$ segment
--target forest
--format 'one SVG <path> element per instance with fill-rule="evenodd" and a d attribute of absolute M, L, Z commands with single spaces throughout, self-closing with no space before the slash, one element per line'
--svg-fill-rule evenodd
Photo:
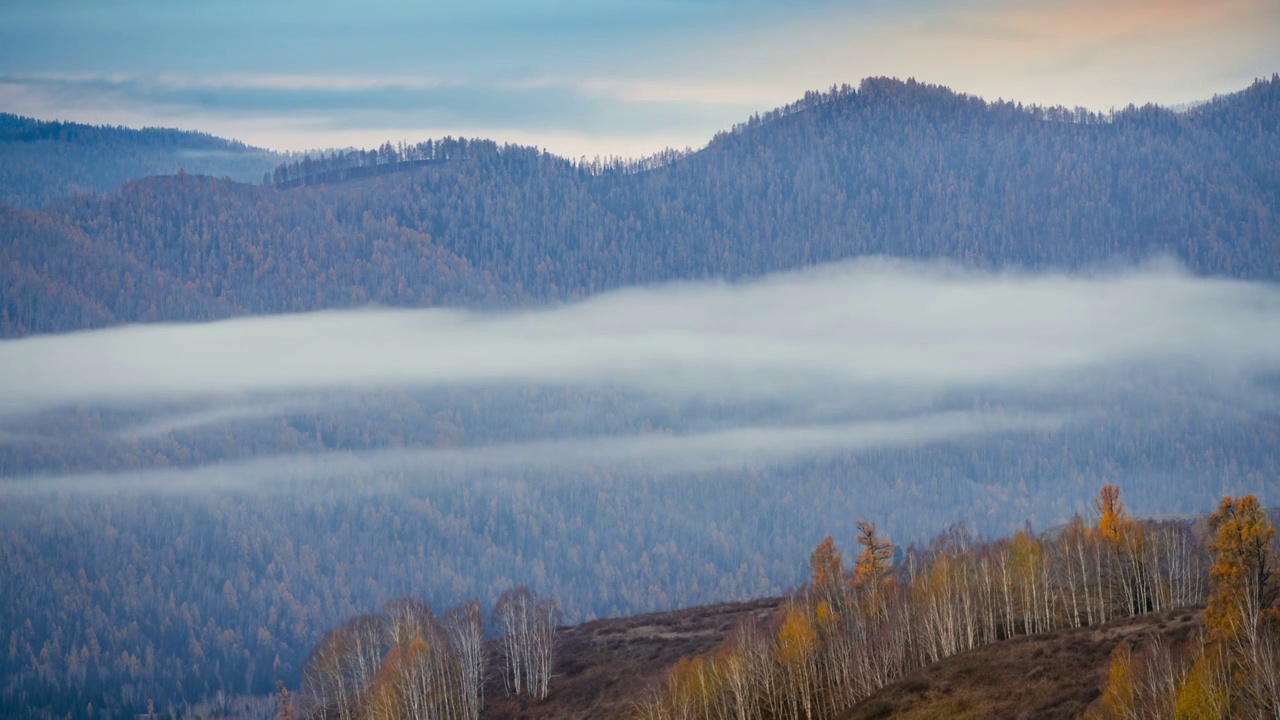
<path fill-rule="evenodd" d="M 957 650 L 1019 634 L 1211 600 L 1209 526 L 1185 521 L 1227 495 L 1275 506 L 1280 464 L 1275 282 L 1280 278 L 1280 76 L 1183 111 L 1137 106 L 1103 114 L 987 101 L 919 82 L 878 79 L 816 93 L 715 136 L 705 148 L 633 160 L 572 161 L 529 148 L 458 138 L 285 158 L 198 134 L 78 126 L 3 116 L 2 187 L 30 190 L 0 197 L 0 368 L 26 368 L 22 382 L 0 376 L 0 716 L 29 718 L 193 715 L 213 698 L 267 698 L 282 680 L 299 708 L 335 705 L 332 683 L 351 668 L 308 669 L 335 627 L 364 638 L 358 686 L 388 706 L 447 693 L 450 714 L 474 715 L 473 640 L 481 618 L 495 693 L 547 683 L 542 645 L 501 648 L 503 609 L 521 598 L 533 627 L 790 594 L 776 625 L 753 628 L 721 654 L 768 687 L 713 710 L 708 681 L 728 678 L 713 658 L 690 659 L 648 708 L 653 717 L 694 717 L 692 682 L 705 717 L 829 716 L 872 688 L 855 683 L 833 695 L 831 680 L 875 647 L 877 682 Z M 369 356 L 420 351 L 386 378 L 289 389 L 297 358 L 340 362 L 367 339 Z M 219 386 L 262 341 L 303 338 L 280 353 L 278 384 Z M 1098 486 L 1123 484 L 1130 513 L 1113 543 L 1090 515 Z M 536 360 L 558 339 L 569 345 L 544 374 L 482 376 L 485 367 Z M 1176 665 L 1178 682 L 1207 673 L 1135 649 L 1117 675 Z M 149 337 L 192 350 L 185 370 L 147 365 Z M 838 570 L 838 547 L 870 549 L 872 581 Z M 957 356 L 940 363 L 920 343 L 954 326 Z M 1033 351 L 1063 338 L 1077 365 L 1043 366 Z M 411 373 L 438 361 L 454 367 L 443 379 L 419 383 Z M 822 581 L 804 560 L 828 531 L 824 567 Z M 232 165 L 171 162 L 203 149 Z M 676 362 L 650 352 L 669 337 L 680 341 Z M 789 624 L 788 659 L 778 665 L 778 631 Z M 1071 335 L 1090 318 L 1109 333 Z M 995 353 L 962 358 L 981 339 Z M 53 359 L 39 348 L 72 348 Z"/>
<path fill-rule="evenodd" d="M 37 210 L 50 202 L 79 195 L 100 195 L 115 191 L 124 181 L 150 176 L 175 174 L 180 171 L 253 183 L 274 165 L 285 161 L 291 156 L 244 145 L 203 133 L 160 128 L 133 129 L 34 119 L 0 112 L 0 204 Z"/>
<path fill-rule="evenodd" d="M 1185 111 L 1136 106 L 1105 115 L 986 101 L 927 84 L 881 79 L 810 95 L 793 107 L 751 119 L 694 153 L 671 153 L 636 162 L 577 163 L 529 148 L 449 138 L 403 149 L 407 157 L 453 158 L 394 174 L 287 189 L 186 175 L 134 180 L 107 194 L 58 201 L 39 211 L 0 208 L 0 277 L 9 289 L 0 308 L 0 335 L 10 337 L 136 322 L 183 321 L 368 305 L 497 307 L 576 299 L 613 288 L 683 279 L 744 277 L 866 255 L 948 259 L 980 267 L 1085 268 L 1171 256 L 1198 273 L 1265 279 L 1280 277 L 1274 242 L 1280 205 L 1280 76 Z M 370 162 L 366 153 L 335 153 L 275 167 L 282 178 Z M 402 149 L 385 146 L 384 162 Z"/>
<path fill-rule="evenodd" d="M 994 542 L 979 542 L 958 525 L 894 563 L 895 547 L 868 522 L 858 521 L 860 549 L 851 574 L 845 573 L 841 554 L 828 536 L 811 554 L 812 582 L 788 602 L 765 627 L 745 622 L 715 654 L 680 660 L 636 715 L 651 720 L 782 718 L 834 718 L 906 672 L 982 645 L 1016 636 L 1107 622 L 1108 617 L 1141 615 L 1171 607 L 1206 606 L 1204 626 L 1193 640 L 1178 648 L 1158 641 L 1116 645 L 1099 701 L 1085 714 L 1085 718 L 1273 718 L 1280 715 L 1280 582 L 1275 528 L 1254 497 L 1224 498 L 1213 515 L 1195 523 L 1152 523 L 1129 518 L 1116 486 L 1107 485 L 1095 500 L 1096 521 L 1089 526 L 1078 516 L 1058 533 L 1037 538 L 1026 532 Z"/>
<path fill-rule="evenodd" d="M 743 618 L 714 653 L 682 658 L 635 703 L 635 720 L 723 720 L 839 718 L 879 689 L 914 670 L 990 643 L 1067 628 L 1100 626 L 1113 619 L 1205 606 L 1204 623 L 1183 643 L 1151 638 L 1116 643 L 1100 695 L 1084 718 L 1274 718 L 1280 711 L 1280 559 L 1274 524 L 1254 497 L 1223 498 L 1216 512 L 1196 520 L 1154 521 L 1130 517 L 1116 485 L 1102 487 L 1088 523 L 1077 514 L 1068 526 L 1037 535 L 1022 530 L 1010 538 L 983 540 L 959 523 L 925 543 L 898 548 L 871 521 L 856 521 L 858 553 L 849 569 L 830 535 L 809 554 L 810 580 L 784 600 L 771 618 Z M 280 687 L 279 714 L 307 718 L 480 718 L 486 694 L 529 695 L 535 709 L 554 681 L 553 639 L 535 598 L 522 588 L 504 593 L 493 610 L 494 639 L 486 643 L 475 600 L 435 620 L 427 607 L 409 598 L 390 602 L 382 613 L 354 618 L 330 633 L 313 649 L 296 692 Z M 538 685 L 520 685 L 521 667 L 537 667 Z"/>

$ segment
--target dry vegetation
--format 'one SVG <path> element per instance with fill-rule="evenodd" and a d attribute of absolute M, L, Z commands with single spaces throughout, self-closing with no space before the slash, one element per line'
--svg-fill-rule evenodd
<path fill-rule="evenodd" d="M 1098 700 L 1105 684 L 1110 654 L 1118 644 L 1153 637 L 1184 645 L 1203 622 L 1200 610 L 1177 609 L 1162 613 L 1117 620 L 1104 625 L 1015 638 L 945 659 L 911 674 L 883 688 L 843 716 L 840 720 L 871 720 L 875 718 L 1074 718 Z M 549 697 L 540 703 L 505 699 L 499 686 L 493 686 L 483 717 L 489 720 L 578 720 L 629 717 L 637 700 L 680 658 L 714 650 L 746 614 L 763 620 L 774 612 L 782 601 L 777 598 L 697 607 L 673 612 L 594 621 L 560 631 L 556 674 Z"/>
<path fill-rule="evenodd" d="M 1154 637 L 1183 646 L 1193 637 L 1192 630 L 1202 622 L 1200 610 L 1179 609 L 1146 616 L 1123 618 L 1097 627 L 1062 630 L 1038 635 L 1022 636 L 957 655 L 919 670 L 878 691 L 843 716 L 841 720 L 869 720 L 889 717 L 917 720 L 936 718 L 1029 718 L 1076 718 L 1099 699 L 1106 679 L 1109 656 L 1117 645 Z"/>
<path fill-rule="evenodd" d="M 556 668 L 549 695 L 544 701 L 532 702 L 504 696 L 500 681 L 488 688 L 483 716 L 488 720 L 544 719 L 573 720 L 627 717 L 646 689 L 658 681 L 680 658 L 712 651 L 721 644 L 735 625 L 748 615 L 763 621 L 775 612 L 781 600 L 773 598 L 740 603 L 729 603 L 696 607 L 670 612 L 593 621 L 558 632 Z"/>
<path fill-rule="evenodd" d="M 1275 572 L 1275 530 L 1255 497 L 1226 498 L 1205 523 L 1159 524 L 1129 517 L 1114 485 L 1099 494 L 1097 526 L 1088 528 L 1079 518 L 1062 532 L 986 542 L 954 527 L 923 549 L 913 546 L 895 568 L 896 548 L 868 522 L 858 521 L 860 553 L 848 574 L 840 552 L 828 536 L 809 557 L 814 581 L 789 598 L 600 621 L 555 631 L 553 599 L 541 601 L 524 588 L 504 594 L 492 615 L 500 634 L 488 644 L 502 671 L 485 674 L 481 616 L 476 600 L 436 621 L 425 604 L 408 599 L 389 605 L 384 614 L 359 617 L 325 638 L 304 670 L 302 717 L 346 720 L 417 717 L 478 719 L 627 718 L 646 720 L 851 720 L 862 718 L 1022 717 L 1151 720 L 1168 717 L 1275 719 L 1280 713 L 1280 573 Z"/>

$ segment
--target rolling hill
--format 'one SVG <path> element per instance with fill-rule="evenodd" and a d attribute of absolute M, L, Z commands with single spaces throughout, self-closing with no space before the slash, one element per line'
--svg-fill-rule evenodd
<path fill-rule="evenodd" d="M 0 112 L 0 204 L 37 210 L 49 202 L 78 195 L 104 194 L 116 190 L 124 181 L 151 176 L 174 174 L 180 171 L 229 178 L 242 182 L 256 182 L 288 156 L 198 132 L 161 128 L 135 129 L 36 119 Z"/>
<path fill-rule="evenodd" d="M 826 527 L 851 548 L 851 518 L 873 518 L 903 546 L 960 521 L 986 538 L 1061 524 L 1086 509 L 1099 484 L 1118 478 L 1142 513 L 1198 512 L 1224 494 L 1256 493 L 1271 504 L 1280 463 L 1274 331 L 1280 255 L 1280 76 L 1185 111 L 1134 107 L 1103 115 L 980 100 L 942 87 L 880 78 L 815 94 L 719 134 L 700 151 L 611 164 L 579 164 L 528 148 L 452 138 L 383 153 L 389 171 L 347 172 L 348 154 L 292 162 L 264 157 L 215 138 L 71 127 L 7 117 L 8 186 L 31 189 L 0 205 L 0 337 L 14 398 L 31 387 L 55 399 L 29 411 L 0 402 L 0 635 L 0 716 L 32 717 L 140 712 L 150 698 L 177 715 L 221 695 L 266 696 L 277 678 L 294 684 L 324 630 L 404 595 L 444 608 L 519 583 L 559 596 L 567 623 L 565 673 L 577 689 L 553 707 L 585 715 L 624 703 L 673 655 L 711 650 L 736 608 L 706 604 L 780 595 L 806 580 L 803 559 Z M 298 390 L 290 372 L 352 357 L 394 372 Z M 944 707 L 959 696 L 928 676 L 884 689 L 882 707 Z M 1112 638 L 1088 636 L 1088 653 L 1062 662 L 1077 674 L 1042 689 L 1086 704 L 1096 688 L 1086 673 Z M 955 664 L 945 686 L 966 687 L 971 709 L 1012 707 Z M 170 161 L 191 148 L 232 153 L 244 172 Z M 79 141 L 104 146 L 90 184 L 70 186 Z M 217 386 L 236 372 L 249 358 L 279 384 Z M 731 350 L 712 371 L 681 376 L 720 343 Z M 545 374 L 482 374 L 500 364 L 520 369 L 532 355 Z M 428 382 L 413 373 L 440 358 L 454 370 Z M 1040 345 L 1082 362 L 1038 366 Z M 705 608 L 667 617 L 596 620 L 693 606 Z M 151 348 L 185 360 L 177 369 L 147 362 Z M 764 357 L 766 373 L 736 375 L 740 362 Z M 649 350 L 675 347 L 676 363 L 653 362 Z M 885 372 L 845 381 L 865 360 Z M 1178 269 L 1143 270 L 1151 258 L 1171 258 Z M 771 293 L 817 283 L 826 294 Z M 858 295 L 877 275 L 890 291 Z M 403 314 L 369 307 L 457 309 Z M 829 297 L 846 312 L 823 315 Z M 533 710 L 495 703 L 493 713 Z M 945 334 L 951 355 L 930 344 Z"/>
<path fill-rule="evenodd" d="M 1280 254 L 1275 252 L 1280 209 L 1280 76 L 1186 111 L 1132 107 L 1107 115 L 988 102 L 936 86 L 881 78 L 818 94 L 718 135 L 703 150 L 650 163 L 583 166 L 527 148 L 449 139 L 432 144 L 428 158 L 448 159 L 390 175 L 289 189 L 175 175 L 131 182 L 109 194 L 64 201 L 32 214 L 4 209 L 0 279 L 16 290 L 5 295 L 0 335 L 16 336 L 132 322 L 177 321 L 382 304 L 397 306 L 506 306 L 578 298 L 612 288 L 682 279 L 747 277 L 864 255 L 953 260 L 980 267 L 1085 268 L 1171 256 L 1195 272 L 1264 279 L 1280 279 Z M 43 252 L 75 246 L 72 256 L 56 263 Z M 90 259 L 99 276 L 87 279 L 75 266 Z M 308 172 L 323 173 L 326 165 L 316 161 Z"/>

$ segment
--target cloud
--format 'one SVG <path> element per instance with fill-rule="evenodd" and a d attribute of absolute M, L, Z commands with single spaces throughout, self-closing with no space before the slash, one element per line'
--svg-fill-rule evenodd
<path fill-rule="evenodd" d="M 820 87 L 881 75 L 913 77 L 991 99 L 1002 98 L 1045 105 L 1083 106 L 1098 110 L 1152 102 L 1168 105 L 1181 104 L 1244 88 L 1256 77 L 1270 75 L 1280 63 L 1280 48 L 1272 39 L 1280 28 L 1280 7 L 1268 0 L 1226 0 L 1217 4 L 1185 0 L 1052 0 L 1030 3 L 1007 0 L 978 0 L 960 3 L 901 3 L 874 8 L 831 5 L 781 19 L 772 25 L 739 29 L 730 37 L 717 37 L 691 51 L 685 61 L 704 72 L 716 67 L 721 78 L 751 78 L 762 85 Z M 738 49 L 742 47 L 759 48 L 746 57 Z"/>
<path fill-rule="evenodd" d="M 144 422 L 128 425 L 116 431 L 116 437 L 128 440 L 140 440 L 162 436 L 176 431 L 196 429 L 209 426 L 224 425 L 230 422 L 252 420 L 275 417 L 290 412 L 303 410 L 316 405 L 303 403 L 271 402 L 273 403 L 254 403 L 239 405 L 217 406 L 192 412 L 167 413 L 151 418 Z"/>
<path fill-rule="evenodd" d="M 58 412 L 98 408 L 93 417 L 128 417 L 125 427 L 101 426 L 108 440 L 148 440 L 179 430 L 197 433 L 233 422 L 313 415 L 334 428 L 351 418 L 377 428 L 383 401 L 401 391 L 428 393 L 412 424 L 398 424 L 396 444 L 431 447 L 431 414 L 479 407 L 458 450 L 361 455 L 354 462 L 410 462 L 416 466 L 473 469 L 642 463 L 645 472 L 692 471 L 729 465 L 772 466 L 838 452 L 1045 430 L 1094 420 L 1101 407 L 1118 405 L 1137 415 L 1168 407 L 1238 419 L 1269 412 L 1279 403 L 1273 380 L 1280 371 L 1280 290 L 1270 284 L 1194 276 L 1169 263 L 1088 273 L 985 272 L 946 264 L 867 259 L 740 282 L 686 282 L 616 291 L 571 304 L 516 311 L 362 309 L 204 323 L 139 325 L 0 342 L 0 424 L 11 445 L 35 426 L 48 437 Z M 260 460 L 266 470 L 300 466 L 300 459 Z M 344 468 L 342 455 L 322 456 L 325 467 Z M 521 388 L 539 388 L 539 403 L 531 404 Z"/>
<path fill-rule="evenodd" d="M 1280 368 L 1280 294 L 1270 285 L 1195 277 L 1169 265 L 1098 275 L 985 273 L 942 264 L 866 260 L 736 283 L 681 283 L 616 291 L 572 304 L 530 310 L 488 313 L 456 310 L 362 310 L 248 318 L 202 324 L 134 326 L 0 342 L 0 394 L 8 415 L 88 402 L 165 401 L 264 391 L 315 391 L 335 388 L 539 383 L 572 386 L 614 385 L 687 397 L 730 396 L 766 400 L 872 388 L 941 391 L 961 387 L 1016 388 L 1074 378 L 1086 371 L 1187 362 L 1210 372 L 1247 374 Z"/>
<path fill-rule="evenodd" d="M 1160 0 L 1015 2 L 1008 0 L 906 3 L 817 1 L 785 4 L 750 0 L 731 2 L 480 3 L 380 4 L 355 11 L 340 4 L 176 6 L 143 2 L 119 7 L 78 1 L 0 8 L 0 63 L 8 78 L 0 84 L 0 107 L 31 116 L 113 124 L 183 125 L 282 150 L 419 139 L 436 132 L 530 142 L 568 155 L 641 154 L 671 147 L 697 146 L 753 113 L 792 102 L 808 91 L 872 76 L 914 77 L 982 96 L 1099 109 L 1147 101 L 1178 105 L 1239 89 L 1280 65 L 1280 7 L 1270 0 Z"/>
<path fill-rule="evenodd" d="M 102 472 L 0 479 L 0 496 L 41 494 L 51 492 L 100 492 L 285 491 L 358 479 L 366 483 L 375 478 L 411 478 L 548 471 L 581 473 L 594 467 L 653 476 L 775 467 L 830 454 L 873 448 L 883 449 L 944 440 L 956 440 L 1019 432 L 1054 430 L 1070 419 L 1057 413 L 949 412 L 887 420 L 795 426 L 750 426 L 687 434 L 650 433 L 619 436 L 598 436 L 453 449 L 389 450 L 281 455 L 191 468 L 171 468 L 124 472 Z"/>
<path fill-rule="evenodd" d="M 418 140 L 450 134 L 528 143 L 573 157 L 598 153 L 603 148 L 630 155 L 648 154 L 666 148 L 704 145 L 716 128 L 727 127 L 758 108 L 731 90 L 719 94 L 707 87 L 611 81 L 580 81 L 570 78 L 487 82 L 454 77 L 395 75 L 234 74 L 183 75 L 182 74 L 0 73 L 0 106 L 21 114 L 99 124 L 164 125 L 198 129 L 281 151 L 338 146 L 376 146 L 388 140 Z"/>
<path fill-rule="evenodd" d="M 1280 358 L 1278 300 L 1273 289 L 1229 281 L 1198 279 L 1167 269 L 1096 279 L 1065 276 L 984 275 L 949 267 L 865 262 L 735 284 L 679 284 L 609 293 L 581 303 L 533 311 L 489 314 L 449 310 L 401 311 L 373 309 L 245 319 L 194 325 L 145 325 L 0 343 L 1 389 L 12 407 L 147 397 L 173 399 L 214 393 L 363 386 L 504 382 L 617 383 L 698 393 L 732 384 L 748 394 L 763 393 L 778 382 L 931 385 L 1021 382 L 1040 375 L 1150 359 L 1193 358 L 1218 366 L 1274 363 Z"/>

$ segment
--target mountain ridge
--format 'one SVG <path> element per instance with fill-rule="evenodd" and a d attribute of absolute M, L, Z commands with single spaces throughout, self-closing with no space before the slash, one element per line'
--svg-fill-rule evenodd
<path fill-rule="evenodd" d="M 805 109 L 755 120 L 697 153 L 660 156 L 652 164 L 576 163 L 531 148 L 446 138 L 430 150 L 451 160 L 397 173 L 290 189 L 187 172 L 129 180 L 110 191 L 0 213 L 0 338 L 17 338 L 145 323 L 187 324 L 0 343 L 10 392 L 0 428 L 1 564 L 19 569 L 3 588 L 5 708 L 34 708 L 26 717 L 141 713 L 148 698 L 178 712 L 227 692 L 266 695 L 277 678 L 294 684 L 325 629 L 407 596 L 441 609 L 521 584 L 557 595 L 567 622 L 784 593 L 804 582 L 805 559 L 823 526 L 854 548 L 850 518 L 870 517 L 903 545 L 937 531 L 999 537 L 1086 513 L 1097 484 L 1121 477 L 1141 513 L 1191 511 L 1225 494 L 1254 493 L 1271 505 L 1280 463 L 1274 346 L 1280 205 L 1279 77 L 1183 114 L 1143 107 L 1102 116 L 989 103 L 938 87 L 884 80 L 810 99 Z M 372 306 L 469 309 L 465 312 L 296 314 Z M 1143 268 L 1151 256 L 1169 257 L 1187 272 Z M 302 376 L 350 358 L 334 377 Z"/>
<path fill-rule="evenodd" d="M 31 215 L 8 214 L 0 272 L 25 282 L 28 296 L 6 298 L 0 336 L 10 337 L 133 322 L 208 320 L 226 316 L 331 309 L 374 303 L 395 306 L 502 306 L 552 303 L 629 285 L 710 277 L 747 277 L 872 254 L 955 261 L 975 266 L 1071 270 L 1170 255 L 1196 273 L 1269 280 L 1280 278 L 1280 254 L 1273 252 L 1280 214 L 1280 93 L 1280 77 L 1181 114 L 1147 107 L 1050 123 L 1013 103 L 993 104 L 936 86 L 869 80 L 861 91 L 836 90 L 829 99 L 716 138 L 705 148 L 636 174 L 621 166 L 588 168 L 536 150 L 484 141 L 445 140 L 435 146 L 459 159 L 360 182 L 288 189 L 175 176 L 129 181 L 111 194 L 61 201 Z M 80 281 L 53 266 L 30 262 L 31 246 L 50 227 L 86 238 L 92 254 L 128 258 L 107 265 L 113 276 L 134 275 L 136 299 L 112 299 L 117 287 L 87 292 Z M 171 282 L 135 277 L 130 261 L 169 276 Z M 339 253 L 342 263 L 327 265 L 325 277 L 306 261 Z M 41 315 L 35 308 L 65 305 L 77 312 Z M 76 293 L 104 298 L 102 311 L 76 298 Z M 273 297 L 262 283 L 294 288 L 287 296 Z"/>
<path fill-rule="evenodd" d="M 182 170 L 219 177 L 228 176 L 244 182 L 256 182 L 273 167 L 290 156 L 203 132 L 159 127 L 133 128 L 38 119 L 0 112 L 0 203 L 32 210 L 80 195 L 98 195 L 116 191 L 125 182 L 143 177 L 176 173 Z"/>

